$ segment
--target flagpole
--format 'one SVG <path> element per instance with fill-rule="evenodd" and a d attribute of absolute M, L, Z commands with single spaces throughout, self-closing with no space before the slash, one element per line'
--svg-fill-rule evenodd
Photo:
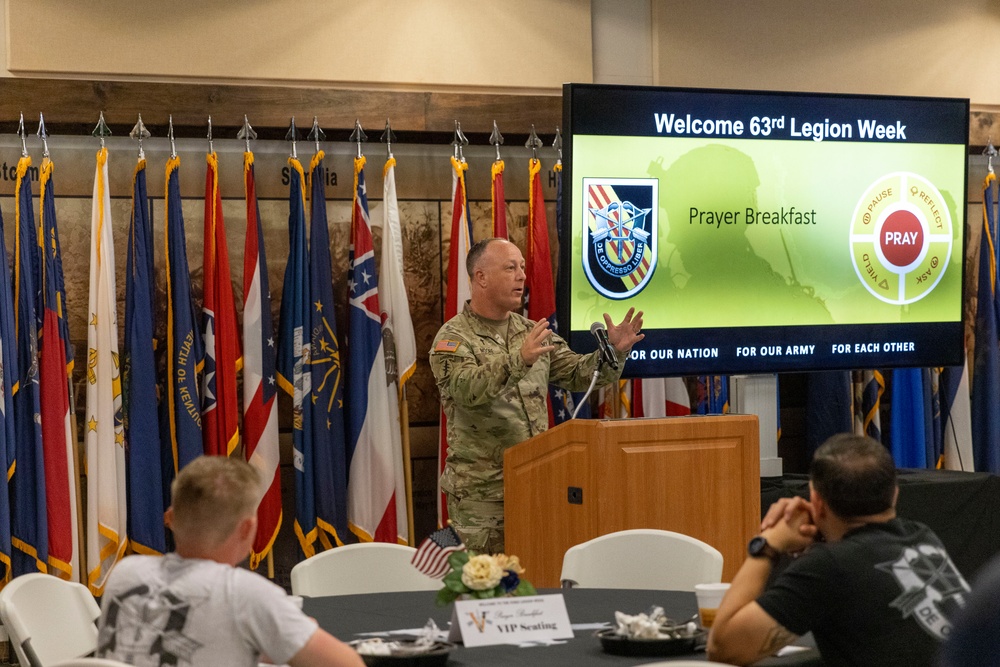
<path fill-rule="evenodd" d="M 408 545 L 412 547 L 415 543 L 414 536 L 414 518 L 412 494 L 412 468 L 408 411 L 408 402 L 404 385 L 400 390 L 400 402 L 399 406 L 400 418 L 401 442 L 403 459 L 408 531 Z"/>

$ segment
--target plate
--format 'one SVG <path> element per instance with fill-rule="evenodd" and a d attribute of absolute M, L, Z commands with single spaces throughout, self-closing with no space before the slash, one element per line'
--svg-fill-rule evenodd
<path fill-rule="evenodd" d="M 403 652 L 393 655 L 361 655 L 364 662 L 368 667 L 435 667 L 447 665 L 449 653 L 455 648 L 454 644 L 443 642 L 437 642 L 428 650 L 420 652 Z M 393 640 L 405 650 L 416 651 L 413 647 L 416 642 L 409 640 Z M 359 642 L 350 642 L 351 646 Z"/>
<path fill-rule="evenodd" d="M 703 644 L 707 635 L 707 631 L 700 629 L 690 636 L 678 638 L 644 639 L 624 637 L 616 634 L 613 629 L 606 629 L 597 632 L 596 636 L 600 639 L 604 651 L 611 654 L 626 656 L 670 656 L 694 653 L 698 644 Z"/>

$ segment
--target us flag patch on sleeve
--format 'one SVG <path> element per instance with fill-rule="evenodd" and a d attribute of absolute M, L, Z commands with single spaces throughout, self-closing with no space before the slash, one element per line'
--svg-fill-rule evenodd
<path fill-rule="evenodd" d="M 436 352 L 456 352 L 460 345 L 460 341 L 446 340 L 441 340 L 436 343 L 434 350 Z"/>

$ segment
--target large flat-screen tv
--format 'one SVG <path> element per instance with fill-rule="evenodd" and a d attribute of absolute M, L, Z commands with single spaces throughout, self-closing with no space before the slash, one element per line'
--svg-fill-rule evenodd
<path fill-rule="evenodd" d="M 960 364 L 963 357 L 962 303 L 967 172 L 968 99 L 789 93 L 569 84 L 564 87 L 564 159 L 558 323 L 573 348 L 584 352 L 596 348 L 589 328 L 607 311 L 616 322 L 632 307 L 644 312 L 646 338 L 634 348 L 624 374 L 635 377 L 744 372 L 748 373 Z"/>

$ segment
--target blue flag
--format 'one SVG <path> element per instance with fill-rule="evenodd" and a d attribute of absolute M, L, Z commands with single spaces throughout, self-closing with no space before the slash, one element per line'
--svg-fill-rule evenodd
<path fill-rule="evenodd" d="M 928 450 L 933 451 L 933 437 L 928 426 L 932 420 L 930 395 L 925 390 L 925 369 L 917 368 L 903 368 L 892 371 L 892 405 L 890 421 L 890 438 L 892 455 L 898 468 L 928 468 Z"/>
<path fill-rule="evenodd" d="M 698 400 L 696 410 L 696 414 L 724 414 L 729 412 L 728 381 L 728 376 L 716 376 L 699 376 L 697 386 Z"/>
<path fill-rule="evenodd" d="M 203 356 L 202 340 L 198 330 L 192 298 L 179 184 L 180 158 L 171 156 L 166 165 L 166 198 L 165 231 L 167 316 L 166 375 L 165 385 L 167 417 L 174 474 L 203 452 L 199 390 L 199 374 L 202 368 Z"/>
<path fill-rule="evenodd" d="M 15 576 L 36 571 L 47 572 L 48 540 L 44 459 L 42 447 L 38 356 L 40 253 L 32 205 L 30 158 L 23 157 L 18 161 L 15 211 L 16 215 L 14 297 L 16 301 L 15 332 L 17 343 L 17 380 L 12 389 L 16 438 L 14 474 L 10 477 L 12 510 L 11 525 L 12 544 L 14 548 L 13 568 Z"/>
<path fill-rule="evenodd" d="M 349 534 L 347 522 L 347 472 L 343 401 L 343 372 L 335 320 L 330 246 L 326 211 L 324 153 L 320 151 L 312 158 L 310 179 L 311 187 L 310 270 L 311 386 L 313 394 L 312 429 L 314 460 L 313 473 L 316 517 L 320 541 L 326 549 L 342 544 Z"/>
<path fill-rule="evenodd" d="M 140 158 L 133 179 L 132 213 L 129 228 L 125 296 L 125 324 L 123 353 L 123 403 L 126 458 L 128 533 L 132 548 L 136 553 L 161 554 L 167 552 L 166 535 L 163 523 L 164 499 L 161 442 L 157 419 L 158 409 L 156 390 L 153 325 L 154 281 L 152 225 L 149 214 L 146 181 L 146 161 Z"/>
<path fill-rule="evenodd" d="M 978 304 L 976 316 L 972 403 L 972 427 L 973 451 L 976 471 L 1000 473 L 1000 363 L 1000 352 L 998 348 L 998 324 L 996 260 L 997 228 L 997 214 L 993 188 L 996 177 L 994 173 L 989 173 L 983 184 L 983 209 L 984 217 L 980 253 L 978 288 Z"/>
<path fill-rule="evenodd" d="M 0 460 L 4 473 L 0 479 L 0 584 L 7 583 L 12 577 L 12 558 L 11 517 L 9 481 L 14 471 L 16 436 L 14 422 L 13 385 L 18 376 L 11 278 L 3 232 L 3 221 L 0 215 L 0 364 L 0 392 Z"/>
<path fill-rule="evenodd" d="M 277 359 L 278 385 L 292 398 L 293 420 L 293 459 L 296 483 L 296 516 L 294 528 L 302 553 L 308 558 L 316 553 L 317 526 L 316 519 L 315 457 L 312 438 L 311 372 L 305 365 L 310 359 L 310 309 L 309 260 L 307 249 L 304 206 L 305 194 L 304 175 L 300 162 L 295 158 L 289 158 L 290 173 L 289 188 L 289 255 L 286 265 L 280 310 L 278 355 Z"/>
<path fill-rule="evenodd" d="M 853 432 L 853 416 L 852 401 L 853 391 L 850 373 L 846 371 L 810 372 L 807 377 L 806 418 L 806 444 L 811 457 L 818 447 L 830 437 L 836 434 Z"/>

